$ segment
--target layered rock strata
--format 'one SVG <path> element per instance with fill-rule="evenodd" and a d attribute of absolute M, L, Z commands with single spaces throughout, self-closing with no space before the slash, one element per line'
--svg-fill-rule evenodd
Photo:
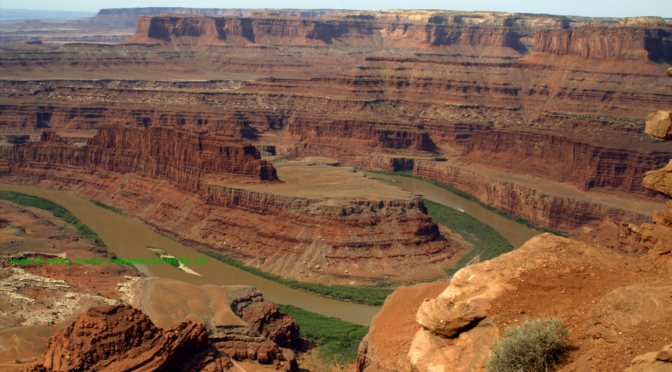
<path fill-rule="evenodd" d="M 570 139 L 556 135 L 546 135 L 534 133 L 520 133 L 494 130 L 480 136 L 473 136 L 465 141 L 462 156 L 469 164 L 498 169 L 513 173 L 530 175 L 572 185 L 581 190 L 599 189 L 605 191 L 620 191 L 627 194 L 638 194 L 642 197 L 651 198 L 651 194 L 641 184 L 642 175 L 650 169 L 666 163 L 670 156 L 670 152 L 634 152 L 628 149 L 608 148 Z"/>
<path fill-rule="evenodd" d="M 126 305 L 93 308 L 78 316 L 74 323 L 64 330 L 51 337 L 47 344 L 45 355 L 27 370 L 34 372 L 94 370 L 103 369 L 111 371 L 146 370 L 151 371 L 167 371 L 177 369 L 184 371 L 226 371 L 232 366 L 229 358 L 210 345 L 206 328 L 202 325 L 188 320 L 165 330 L 156 327 L 148 317 L 138 310 Z"/>
<path fill-rule="evenodd" d="M 58 137 L 49 131 L 42 135 L 42 141 L 4 149 L 1 156 L 11 166 L 7 171 L 11 174 L 13 166 L 30 168 L 32 164 L 55 164 L 68 167 L 91 167 L 91 169 L 121 173 L 133 173 L 145 176 L 165 179 L 173 182 L 188 191 L 197 192 L 204 188 L 203 182 L 273 182 L 278 180 L 275 170 L 269 162 L 260 159 L 258 150 L 253 146 L 232 138 L 209 136 L 192 133 L 174 128 L 149 128 L 145 129 L 136 127 L 101 126 L 97 135 L 88 141 L 88 146 L 78 147 L 62 144 Z"/>
<path fill-rule="evenodd" d="M 532 188 L 511 182 L 494 179 L 463 168 L 439 162 L 419 161 L 415 162 L 414 175 L 448 184 L 472 195 L 482 202 L 515 216 L 519 216 L 535 224 L 557 230 L 571 232 L 587 224 L 597 224 L 607 217 L 617 221 L 639 224 L 650 220 L 651 216 L 627 210 L 594 203 L 586 202 L 571 198 L 545 194 Z"/>
<path fill-rule="evenodd" d="M 4 182 L 36 184 L 41 187 L 65 189 L 81 197 L 98 200 L 138 217 L 157 231 L 177 237 L 194 248 L 207 248 L 238 259 L 273 274 L 326 282 L 360 280 L 369 281 L 387 278 L 424 277 L 440 274 L 451 256 L 462 248 L 458 243 L 443 237 L 429 217 L 419 197 L 393 197 L 378 199 L 364 194 L 360 197 L 329 198 L 329 192 L 309 198 L 273 192 L 272 182 L 276 171 L 267 161 L 258 159 L 258 149 L 230 139 L 224 140 L 170 128 L 157 128 L 103 127 L 87 146 L 79 147 L 57 142 L 38 142 L 2 149 L 0 171 Z M 362 177 L 347 170 L 340 177 Z M 310 265 L 296 265 L 297 259 Z M 362 180 L 373 187 L 377 182 Z M 256 183 L 262 188 L 249 188 Z M 229 159 L 229 165 L 219 159 Z"/>
<path fill-rule="evenodd" d="M 82 77 L 82 68 L 110 77 L 122 72 L 124 79 L 138 72 L 141 79 L 165 79 L 166 69 L 177 79 L 195 72 L 192 66 L 180 65 L 197 57 L 201 81 L 148 84 L 129 81 L 87 80 L 81 81 L 2 81 L 2 114 L 5 133 L 27 131 L 34 134 L 48 127 L 72 138 L 91 133 L 104 122 L 145 126 L 172 125 L 277 145 L 280 156 L 328 156 L 349 164 L 383 170 L 411 169 L 419 158 L 455 158 L 460 162 L 533 176 L 624 199 L 647 196 L 637 181 L 648 166 L 659 167 L 671 152 L 640 133 L 640 118 L 671 101 L 669 82 L 659 80 L 660 65 L 669 59 L 669 20 L 660 18 L 616 19 L 591 19 L 485 12 L 450 14 L 432 11 L 350 13 L 317 19 L 272 15 L 254 15 L 248 18 L 169 15 L 141 18 L 137 34 L 125 45 L 110 47 L 76 45 L 46 53 L 6 53 L 1 56 L 9 77 L 19 73 L 25 64 L 38 63 L 57 77 Z M 207 81 L 235 71 L 237 79 L 273 75 L 277 78 L 261 79 L 230 92 L 241 84 Z M 309 80 L 277 79 L 280 70 L 284 77 L 314 77 Z M 109 61 L 105 71 L 95 67 L 102 59 Z M 557 162 L 557 152 L 575 154 Z M 533 161 L 535 168 L 520 167 Z M 180 58 L 167 57 L 171 53 L 179 53 Z M 491 133 L 493 141 L 482 140 Z"/>
<path fill-rule="evenodd" d="M 128 291 L 129 295 L 127 301 L 136 308 L 141 310 L 156 326 L 166 329 L 180 325 L 183 321 L 191 321 L 204 326 L 210 343 L 220 352 L 235 361 L 241 362 L 248 361 L 265 365 L 277 370 L 290 371 L 297 370 L 297 364 L 293 350 L 298 350 L 302 345 L 302 340 L 299 336 L 299 328 L 293 318 L 279 312 L 277 306 L 265 300 L 260 292 L 251 287 L 237 286 L 196 286 L 174 280 L 162 279 L 147 279 L 132 283 Z"/>

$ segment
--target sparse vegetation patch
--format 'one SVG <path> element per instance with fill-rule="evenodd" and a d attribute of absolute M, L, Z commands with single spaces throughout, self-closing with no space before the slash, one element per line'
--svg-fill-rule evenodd
<path fill-rule="evenodd" d="M 280 312 L 287 313 L 295 319 L 300 328 L 300 336 L 310 341 L 319 347 L 319 357 L 326 363 L 331 363 L 336 362 L 340 365 L 345 366 L 349 365 L 356 360 L 359 345 L 364 337 L 368 332 L 369 327 L 344 321 L 337 318 L 329 317 L 315 313 L 290 305 L 280 305 Z"/>
<path fill-rule="evenodd" d="M 489 260 L 503 254 L 513 250 L 513 246 L 498 232 L 490 226 L 477 220 L 468 214 L 429 200 L 423 200 L 428 212 L 434 221 L 443 225 L 458 233 L 466 240 L 473 245 L 473 249 L 463 255 L 457 263 L 455 268 L 447 269 L 446 272 L 451 276 L 478 255 L 480 256 L 480 261 Z"/>
<path fill-rule="evenodd" d="M 361 286 L 327 285 L 312 283 L 306 283 L 291 279 L 285 279 L 265 272 L 256 268 L 245 265 L 241 262 L 232 258 L 224 256 L 215 252 L 198 249 L 197 251 L 203 254 L 235 267 L 266 279 L 271 280 L 291 288 L 303 290 L 334 299 L 373 306 L 379 306 L 383 304 L 388 295 L 392 293 L 397 287 L 383 282 L 370 286 Z"/>
<path fill-rule="evenodd" d="M 494 344 L 493 349 L 486 363 L 485 368 L 487 372 L 512 372 L 516 371 L 535 372 L 549 372 L 554 370 L 556 365 L 568 350 L 569 346 L 568 335 L 569 331 L 564 328 L 561 318 L 551 319 L 540 318 L 530 321 L 526 321 L 521 326 L 513 327 L 506 329 L 503 338 Z"/>

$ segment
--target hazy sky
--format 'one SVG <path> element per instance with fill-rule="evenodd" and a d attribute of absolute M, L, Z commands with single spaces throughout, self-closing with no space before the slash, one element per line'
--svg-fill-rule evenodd
<path fill-rule="evenodd" d="M 298 8 L 305 9 L 326 8 L 376 10 L 387 9 L 436 9 L 473 11 L 480 10 L 532 13 L 540 13 L 604 17 L 658 16 L 672 18 L 672 0 L 557 0 L 553 1 L 539 0 L 513 0 L 505 1 L 489 0 L 449 1 L 431 0 L 418 1 L 402 0 L 328 0 L 317 2 L 313 0 L 249 0 L 242 2 L 207 0 L 64 0 L 57 1 L 49 0 L 24 0 L 20 1 L 0 0 L 0 8 L 9 8 L 84 11 L 96 11 L 102 8 L 167 7 L 224 8 Z"/>

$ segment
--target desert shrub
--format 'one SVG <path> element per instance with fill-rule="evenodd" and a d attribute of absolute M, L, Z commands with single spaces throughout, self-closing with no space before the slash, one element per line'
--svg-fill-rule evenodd
<path fill-rule="evenodd" d="M 569 345 L 568 336 L 569 331 L 564 328 L 561 318 L 551 319 L 540 318 L 530 321 L 526 321 L 520 326 L 507 328 L 502 339 L 495 343 L 485 368 L 487 372 L 545 372 L 552 371 L 557 363 L 568 349 Z"/>

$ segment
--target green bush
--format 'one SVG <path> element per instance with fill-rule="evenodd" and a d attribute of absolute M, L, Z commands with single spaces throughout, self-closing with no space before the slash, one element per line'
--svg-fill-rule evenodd
<path fill-rule="evenodd" d="M 506 329 L 504 336 L 500 341 L 496 342 L 486 364 L 486 372 L 545 372 L 552 371 L 569 348 L 568 331 L 564 327 L 560 318 L 552 319 L 539 318 L 532 321 L 525 321 L 523 325 Z"/>
<path fill-rule="evenodd" d="M 368 332 L 367 326 L 352 323 L 315 313 L 290 305 L 279 305 L 281 313 L 287 313 L 295 319 L 300 328 L 300 333 L 301 337 L 310 341 L 320 348 L 320 358 L 327 363 L 337 362 L 341 365 L 349 365 L 356 360 L 359 345 L 364 337 Z"/>

